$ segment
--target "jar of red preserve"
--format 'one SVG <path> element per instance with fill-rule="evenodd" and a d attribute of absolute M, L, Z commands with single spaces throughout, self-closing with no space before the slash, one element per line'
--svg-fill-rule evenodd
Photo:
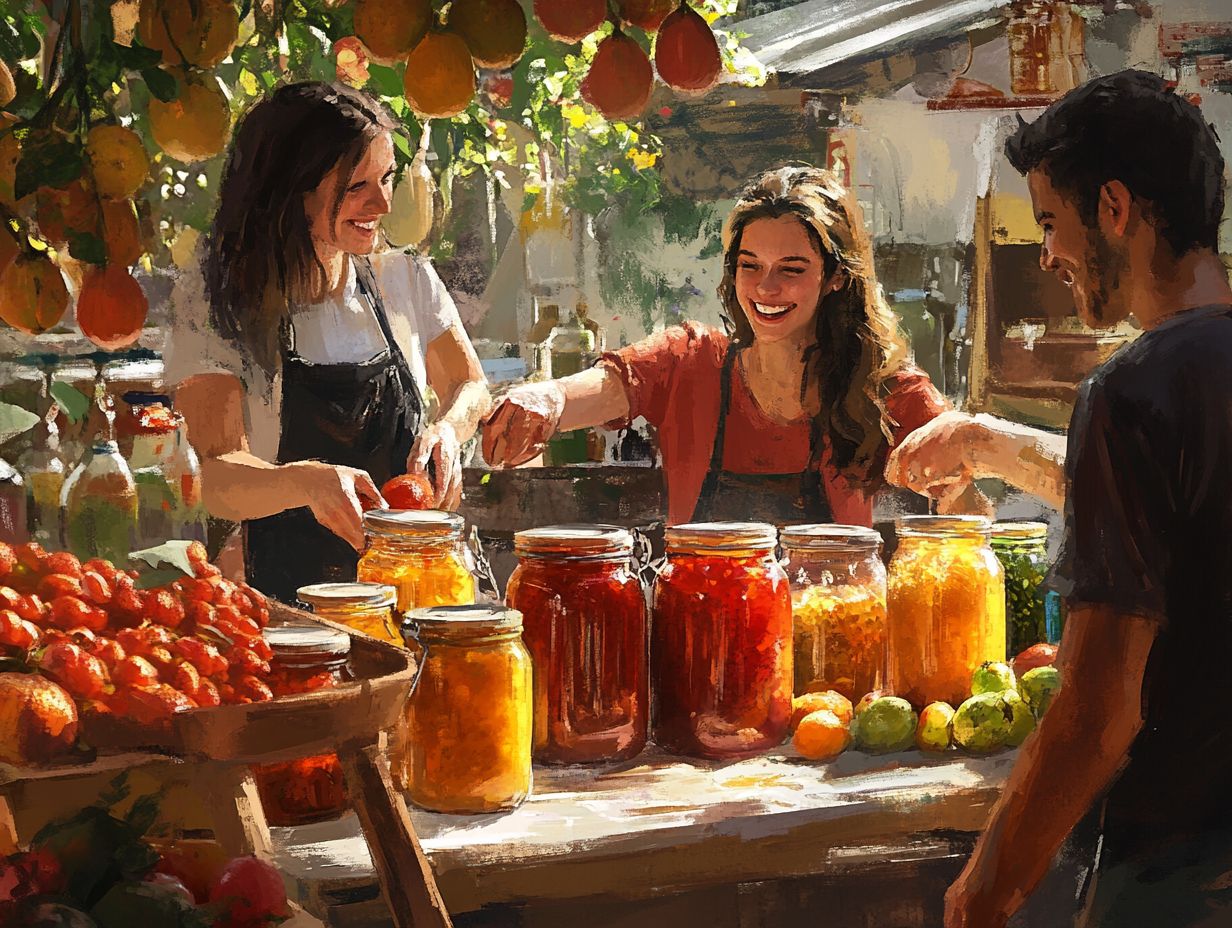
<path fill-rule="evenodd" d="M 633 537 L 627 530 L 613 526 L 562 525 L 517 532 L 514 551 L 520 559 L 507 587 L 507 605 L 523 614 L 523 639 L 532 655 L 534 684 L 534 752 L 536 761 L 548 763 L 585 763 L 625 759 L 640 753 L 646 741 L 648 709 L 647 674 L 647 619 L 644 592 L 632 563 Z"/>
<path fill-rule="evenodd" d="M 659 745 L 677 753 L 708 758 L 728 758 L 749 756 L 780 745 L 788 733 L 792 709 L 792 612 L 788 578 L 774 556 L 776 532 L 772 525 L 760 523 L 692 523 L 666 529 L 667 561 L 655 584 L 651 650 L 654 738 Z"/>
<path fill-rule="evenodd" d="M 269 824 L 280 826 L 297 825 L 337 817 L 349 807 L 342 770 L 336 754 L 331 753 L 254 767 L 256 784 Z M 351 678 L 347 666 L 351 640 L 346 633 L 322 626 L 304 625 L 268 626 L 263 634 L 273 650 L 271 688 L 276 698 L 340 686 Z"/>

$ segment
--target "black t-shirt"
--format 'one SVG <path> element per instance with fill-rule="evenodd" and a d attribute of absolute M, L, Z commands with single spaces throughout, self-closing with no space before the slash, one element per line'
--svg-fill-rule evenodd
<path fill-rule="evenodd" d="M 1069 433 L 1067 465 L 1068 481 L 1065 542 L 1053 575 L 1054 585 L 1071 604 L 1102 604 L 1157 620 L 1160 631 L 1148 662 L 1143 690 L 1145 726 L 1131 749 L 1130 762 L 1110 790 L 1105 808 L 1105 834 L 1121 853 L 1138 855 L 1163 836 L 1232 827 L 1232 306 L 1198 308 L 1170 318 L 1126 347 L 1083 384 Z"/>

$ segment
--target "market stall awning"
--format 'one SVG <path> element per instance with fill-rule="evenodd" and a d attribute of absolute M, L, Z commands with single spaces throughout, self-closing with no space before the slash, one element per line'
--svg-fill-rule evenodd
<path fill-rule="evenodd" d="M 817 0 L 808 1 L 789 8 L 740 21 L 737 28 L 748 36 L 742 42 L 762 64 L 782 75 L 806 74 L 875 52 L 884 52 L 900 45 L 946 36 L 991 18 L 999 18 L 998 11 L 1010 4 L 1008 0 Z"/>

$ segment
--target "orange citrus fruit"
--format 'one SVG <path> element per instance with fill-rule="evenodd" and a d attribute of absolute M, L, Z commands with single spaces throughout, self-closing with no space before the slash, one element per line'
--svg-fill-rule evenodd
<path fill-rule="evenodd" d="M 178 97 L 167 103 L 154 98 L 150 100 L 148 113 L 152 138 L 167 154 L 178 161 L 189 163 L 207 160 L 222 152 L 230 138 L 230 112 L 227 100 L 213 75 L 205 75 L 198 79 L 185 80 L 177 76 Z"/>
<path fill-rule="evenodd" d="M 354 33 L 375 58 L 388 60 L 406 57 L 424 38 L 433 19 L 432 0 L 357 0 L 354 10 Z"/>
<path fill-rule="evenodd" d="M 239 21 L 238 10 L 230 0 L 141 0 L 137 34 L 142 44 L 161 53 L 165 65 L 177 65 L 183 63 L 202 68 L 212 68 L 230 55 L 238 40 Z"/>
<path fill-rule="evenodd" d="M 90 129 L 87 138 L 86 149 L 89 157 L 96 188 L 100 196 L 120 200 L 132 197 L 148 177 L 149 163 L 145 148 L 139 136 L 131 129 L 117 125 L 97 125 Z"/>
<path fill-rule="evenodd" d="M 426 35 L 409 55 L 404 80 L 404 88 L 407 99 L 416 113 L 426 118 L 449 118 L 462 112 L 470 103 L 476 91 L 476 78 L 472 59 L 465 41 L 454 33 L 432 32 Z"/>
<path fill-rule="evenodd" d="M 798 724 L 792 743 L 797 752 L 803 757 L 814 760 L 830 760 L 841 754 L 851 742 L 851 735 L 847 725 L 837 715 L 827 710 L 821 710 L 807 715 Z"/>
<path fill-rule="evenodd" d="M 116 350 L 130 345 L 137 340 L 145 321 L 148 309 L 148 302 L 140 286 L 127 268 L 117 265 L 109 265 L 103 268 L 93 267 L 86 271 L 76 307 L 77 322 L 83 333 L 94 343 L 107 350 Z"/>
<path fill-rule="evenodd" d="M 453 0 L 450 8 L 448 22 L 450 28 L 464 39 L 475 62 L 484 68 L 501 69 L 510 67 L 521 58 L 526 44 L 527 27 L 526 16 L 517 0 Z"/>
<path fill-rule="evenodd" d="M 41 235 L 49 242 L 58 244 L 68 241 L 71 232 L 97 234 L 101 212 L 98 197 L 88 178 L 80 177 L 63 188 L 41 187 L 36 191 L 36 216 Z"/>
<path fill-rule="evenodd" d="M 39 334 L 59 322 L 68 306 L 69 294 L 59 268 L 44 254 L 28 255 L 23 253 L 14 259 L 0 277 L 0 319 L 14 328 L 29 334 Z"/>
<path fill-rule="evenodd" d="M 806 693 L 793 699 L 792 729 L 797 726 L 803 717 L 814 712 L 824 710 L 833 712 L 845 724 L 849 724 L 853 716 L 853 710 L 852 703 L 844 696 L 836 691 L 831 690 L 823 692 Z"/>
<path fill-rule="evenodd" d="M 140 224 L 133 202 L 129 200 L 106 200 L 102 205 L 103 238 L 105 242 L 108 263 L 124 267 L 134 264 L 146 250 L 141 231 Z"/>

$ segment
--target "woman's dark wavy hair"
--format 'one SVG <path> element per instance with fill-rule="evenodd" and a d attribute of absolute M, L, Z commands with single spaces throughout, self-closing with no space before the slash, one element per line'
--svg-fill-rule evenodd
<path fill-rule="evenodd" d="M 285 83 L 249 109 L 240 122 L 226 162 L 214 222 L 206 244 L 204 271 L 212 324 L 224 336 L 245 347 L 259 367 L 269 374 L 277 364 L 281 327 L 292 305 L 319 299 L 326 289 L 327 275 L 313 244 L 304 202 L 306 195 L 317 189 L 332 168 L 340 168 L 333 204 L 336 215 L 351 174 L 373 140 L 396 125 L 379 101 L 360 91 L 341 84 L 318 82 Z"/>
<path fill-rule="evenodd" d="M 879 481 L 877 465 L 887 451 L 893 422 L 884 406 L 890 380 L 902 370 L 908 355 L 894 315 L 886 304 L 874 272 L 872 246 L 853 195 L 830 172 L 806 166 L 790 166 L 765 173 L 745 188 L 724 227 L 724 275 L 718 291 L 738 346 L 752 344 L 755 334 L 736 296 L 735 278 L 743 230 L 753 221 L 791 216 L 801 223 L 823 261 L 826 281 L 836 273 L 843 274 L 844 285 L 822 297 L 816 319 L 815 341 L 804 351 L 805 370 L 801 385 L 801 398 L 812 419 L 812 467 L 819 467 L 828 438 L 829 462 L 855 485 L 871 488 Z"/>
<path fill-rule="evenodd" d="M 1053 104 L 1033 123 L 1022 123 L 1006 143 L 1007 158 L 1022 175 L 1039 167 L 1056 188 L 1072 196 L 1085 225 L 1096 228 L 1100 188 L 1110 180 L 1120 180 L 1135 197 L 1146 203 L 1150 215 L 1176 256 L 1198 248 L 1218 248 L 1218 230 L 1224 211 L 1225 186 L 1224 163 L 1217 134 L 1194 104 L 1175 93 L 1173 85 L 1153 73 L 1127 70 L 1091 80 Z"/>

